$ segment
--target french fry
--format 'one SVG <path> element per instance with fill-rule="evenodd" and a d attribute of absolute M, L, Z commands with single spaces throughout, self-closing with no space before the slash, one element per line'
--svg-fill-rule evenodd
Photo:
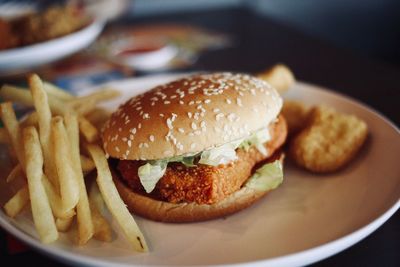
<path fill-rule="evenodd" d="M 46 175 L 43 175 L 42 180 L 46 193 L 49 199 L 52 210 L 54 215 L 58 218 L 63 219 L 67 219 L 72 217 L 76 214 L 74 209 L 65 210 L 60 196 L 59 195 L 53 185 L 49 180 Z"/>
<path fill-rule="evenodd" d="M 21 166 L 25 166 L 24 162 L 23 147 L 21 141 L 21 130 L 14 111 L 12 107 L 12 103 L 10 102 L 0 103 L 0 108 L 1 116 L 2 120 L 10 138 L 13 148 L 16 153 L 19 162 L 20 162 Z"/>
<path fill-rule="evenodd" d="M 7 184 L 8 183 L 12 181 L 18 177 L 24 174 L 24 173 L 23 169 L 19 163 L 18 163 L 9 174 L 6 179 Z"/>
<path fill-rule="evenodd" d="M 56 222 L 55 223 L 58 231 L 63 232 L 67 232 L 70 228 L 73 222 L 74 217 L 72 217 L 64 219 L 60 218 L 56 218 Z"/>
<path fill-rule="evenodd" d="M 36 130 L 33 126 L 31 126 L 24 129 L 23 134 L 23 139 L 26 163 L 26 169 L 29 192 L 31 207 L 34 223 L 40 239 L 44 243 L 51 243 L 58 239 L 58 233 L 48 198 L 42 183 L 43 169 L 43 157 L 38 134 Z"/>
<path fill-rule="evenodd" d="M 112 179 L 112 176 L 104 152 L 99 146 L 90 144 L 87 147 L 96 166 L 97 172 L 97 183 L 104 200 L 108 208 L 120 226 L 127 238 L 133 246 L 135 250 L 143 252 L 149 251 L 143 235 L 131 214 L 122 200 L 118 192 Z"/>
<path fill-rule="evenodd" d="M 20 123 L 21 127 L 32 126 L 37 126 L 38 124 L 38 116 L 37 112 L 32 112 L 20 121 Z"/>
<path fill-rule="evenodd" d="M 59 178 L 60 192 L 64 210 L 74 209 L 77 204 L 79 200 L 79 187 L 75 171 L 73 166 L 70 148 L 65 127 L 63 123 L 63 118 L 58 116 L 51 119 L 51 131 L 52 137 L 51 139 L 53 152 L 52 154 L 54 158 L 56 168 L 58 177 Z"/>
<path fill-rule="evenodd" d="M 86 244 L 89 239 L 93 236 L 94 232 L 93 222 L 86 189 L 80 158 L 79 143 L 79 132 L 78 119 L 76 114 L 65 114 L 65 125 L 69 140 L 72 162 L 77 180 L 79 188 L 79 199 L 76 210 L 77 210 L 78 236 L 78 244 L 82 245 Z"/>
<path fill-rule="evenodd" d="M 92 143 L 98 140 L 99 136 L 99 133 L 96 127 L 90 123 L 87 119 L 81 116 L 80 116 L 78 120 L 79 120 L 79 128 L 81 133 L 87 142 Z"/>
<path fill-rule="evenodd" d="M 76 97 L 59 87 L 51 83 L 47 82 L 43 82 L 44 89 L 46 92 L 48 94 L 60 100 L 65 101 L 69 101 L 74 99 Z"/>
<path fill-rule="evenodd" d="M 97 208 L 92 202 L 90 202 L 90 206 L 91 210 L 94 228 L 94 233 L 93 237 L 97 240 L 107 242 L 111 242 L 112 240 L 112 232 L 110 224 L 107 221 L 100 213 Z"/>
<path fill-rule="evenodd" d="M 4 206 L 4 209 L 6 213 L 9 217 L 13 218 L 18 215 L 29 202 L 29 192 L 28 185 L 26 185 L 17 191 L 17 192 L 13 197 L 8 200 Z"/>
<path fill-rule="evenodd" d="M 0 90 L 0 98 L 1 98 L 5 101 L 9 101 L 19 103 L 29 107 L 34 106 L 32 97 L 31 93 L 27 90 L 23 89 L 19 89 L 15 87 L 8 85 L 3 85 Z M 48 104 L 53 112 L 56 114 L 61 115 L 66 113 L 69 109 L 68 105 L 64 105 L 61 101 L 53 97 L 49 97 L 48 100 Z"/>
<path fill-rule="evenodd" d="M 85 116 L 90 113 L 94 111 L 96 108 L 97 103 L 96 102 L 92 100 L 88 100 L 88 102 L 86 104 L 77 106 L 76 107 L 72 106 L 71 107 L 76 113 L 82 116 Z"/>
<path fill-rule="evenodd" d="M 74 99 L 76 97 L 59 87 L 49 82 L 44 81 L 43 83 L 44 89 L 46 92 L 48 94 L 60 100 L 64 100 L 69 101 Z M 17 86 L 6 84 L 5 83 L 5 88 L 7 88 L 15 90 L 26 90 L 27 88 Z"/>
<path fill-rule="evenodd" d="M 101 129 L 104 124 L 110 117 L 110 112 L 104 109 L 100 108 L 96 108 L 91 112 L 85 115 L 86 118 L 94 125 L 99 129 Z"/>
<path fill-rule="evenodd" d="M 86 173 L 90 172 L 91 171 L 96 168 L 95 167 L 94 162 L 89 158 L 83 155 L 80 155 L 80 160 L 83 172 Z"/>
<path fill-rule="evenodd" d="M 263 72 L 258 74 L 257 77 L 261 79 L 266 81 L 273 87 L 281 94 L 285 93 L 290 87 L 294 84 L 295 80 L 294 74 L 292 72 L 288 67 L 282 64 L 278 64 Z"/>
<path fill-rule="evenodd" d="M 93 221 L 94 227 L 94 238 L 101 241 L 108 242 L 112 242 L 112 232 L 111 227 L 101 212 L 105 209 L 105 205 L 103 199 L 96 183 L 94 181 L 90 187 L 89 196 L 89 201 L 92 214 Z"/>
<path fill-rule="evenodd" d="M 100 212 L 103 216 L 106 211 L 106 206 L 104 202 L 104 200 L 99 190 L 97 183 L 93 182 L 90 187 L 89 194 L 89 199 L 92 204 L 94 204 L 97 209 Z"/>
<path fill-rule="evenodd" d="M 42 82 L 37 75 L 33 74 L 34 75 L 29 76 L 28 80 L 32 96 L 35 109 L 37 114 L 39 127 L 39 133 L 44 159 L 44 169 L 47 176 L 55 186 L 57 188 L 59 188 L 59 183 L 55 165 L 52 159 L 52 151 L 50 138 L 51 130 L 51 118 L 52 114 L 48 102 L 48 97 L 45 91 L 44 91 Z"/>
<path fill-rule="evenodd" d="M 90 94 L 84 96 L 78 97 L 70 101 L 69 104 L 75 108 L 79 106 L 85 105 L 89 102 L 91 102 L 98 103 L 102 101 L 109 100 L 118 96 L 122 93 L 114 89 L 110 88 L 104 88 Z"/>

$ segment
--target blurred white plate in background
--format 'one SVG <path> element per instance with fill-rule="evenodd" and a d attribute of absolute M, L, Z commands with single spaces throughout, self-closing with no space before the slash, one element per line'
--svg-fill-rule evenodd
<path fill-rule="evenodd" d="M 0 51 L 0 75 L 5 75 L 23 72 L 35 67 L 50 63 L 65 57 L 81 50 L 90 45 L 98 36 L 101 32 L 104 26 L 104 22 L 97 20 L 89 24 L 80 30 L 62 37 L 39 43 L 27 46 Z"/>

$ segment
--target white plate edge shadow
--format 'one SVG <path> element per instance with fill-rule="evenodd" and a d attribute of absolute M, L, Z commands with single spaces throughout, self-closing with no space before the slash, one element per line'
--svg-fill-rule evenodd
<path fill-rule="evenodd" d="M 99 20 L 94 20 L 78 31 L 53 39 L 39 43 L 27 46 L 0 51 L 0 74 L 15 71 L 19 68 L 24 69 L 40 65 L 49 63 L 81 50 L 91 44 L 101 32 L 106 22 Z M 44 59 L 38 60 L 38 62 L 31 63 L 32 58 L 37 58 L 37 55 L 43 53 L 44 51 L 48 52 L 54 50 Z M 55 49 L 55 47 L 61 47 L 62 45 L 64 49 Z M 65 43 L 69 44 L 65 47 Z"/>
<path fill-rule="evenodd" d="M 367 224 L 353 232 L 317 247 L 282 256 L 267 259 L 241 263 L 229 264 L 229 266 L 294 266 L 310 264 L 326 258 L 344 250 L 358 242 L 369 235 L 377 229 L 393 215 L 400 207 L 400 198 L 388 209 L 382 214 L 371 221 Z M 79 263 L 96 266 L 129 266 L 126 264 L 113 262 L 106 260 L 99 260 L 93 257 L 78 254 L 43 244 L 18 228 L 1 216 L 0 217 L 0 225 L 6 230 L 24 242 L 41 252 L 55 258 L 70 262 Z M 357 100 L 342 94 L 330 90 L 323 87 L 302 82 L 298 82 L 299 85 L 307 87 L 313 90 L 321 90 L 359 107 L 368 112 L 372 113 L 391 126 L 396 132 L 400 134 L 400 130 L 389 120 L 377 111 Z M 155 79 L 160 76 L 163 79 L 174 79 L 170 77 L 179 77 L 183 74 L 173 75 L 159 75 L 143 77 L 139 79 Z M 115 85 L 118 81 L 105 84 L 102 86 Z M 134 79 L 122 80 L 123 83 L 138 79 Z M 171 266 L 167 264 L 165 265 L 150 265 L 153 266 Z M 223 263 L 214 266 L 225 266 Z M 3 210 L 1 212 L 5 217 Z"/>

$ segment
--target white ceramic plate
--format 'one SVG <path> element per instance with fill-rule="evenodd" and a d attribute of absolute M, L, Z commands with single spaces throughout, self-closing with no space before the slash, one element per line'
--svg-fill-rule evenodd
<path fill-rule="evenodd" d="M 337 173 L 326 175 L 314 175 L 301 170 L 289 164 L 285 167 L 285 179 L 283 185 L 250 208 L 229 217 L 206 222 L 187 224 L 164 224 L 136 217 L 138 223 L 147 238 L 151 252 L 144 254 L 133 252 L 114 221 L 115 235 L 112 243 L 102 243 L 92 240 L 84 247 L 71 246 L 70 236 L 62 235 L 60 240 L 50 245 L 43 245 L 38 241 L 28 210 L 16 219 L 10 219 L 0 212 L 0 223 L 2 227 L 37 250 L 62 261 L 97 266 L 157 266 L 222 265 L 237 264 L 237 266 L 295 266 L 308 264 L 320 260 L 343 250 L 361 240 L 382 225 L 400 206 L 400 166 L 398 162 L 398 151 L 400 151 L 400 133 L 393 124 L 369 108 L 345 97 L 316 86 L 298 82 L 286 97 L 303 101 L 309 104 L 324 103 L 331 105 L 344 112 L 356 114 L 368 123 L 370 130 L 370 137 L 357 158 L 345 169 Z M 123 92 L 121 99 L 108 103 L 107 107 L 114 108 L 124 99 L 144 91 L 153 86 L 173 79 L 178 76 L 165 75 L 147 77 L 116 82 L 109 84 Z M 4 150 L 1 156 L 1 176 L 5 175 L 9 169 L 6 165 Z M 0 192 L 3 201 L 7 193 Z"/>
<path fill-rule="evenodd" d="M 28 46 L 0 51 L 0 75 L 5 75 L 25 71 L 37 66 L 38 66 L 52 62 L 74 53 L 86 47 L 94 41 L 101 32 L 105 23 L 101 21 L 94 21 L 79 31 L 51 40 Z"/>

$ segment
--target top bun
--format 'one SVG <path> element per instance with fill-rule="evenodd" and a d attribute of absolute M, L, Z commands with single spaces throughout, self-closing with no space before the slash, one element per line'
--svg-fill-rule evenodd
<path fill-rule="evenodd" d="M 277 91 L 264 81 L 246 74 L 218 73 L 189 76 L 157 87 L 150 91 L 132 98 L 122 105 L 113 113 L 103 129 L 102 136 L 105 150 L 110 157 L 132 160 L 149 160 L 158 159 L 198 152 L 233 141 L 243 138 L 260 129 L 268 126 L 277 116 L 282 106 L 282 100 Z"/>

